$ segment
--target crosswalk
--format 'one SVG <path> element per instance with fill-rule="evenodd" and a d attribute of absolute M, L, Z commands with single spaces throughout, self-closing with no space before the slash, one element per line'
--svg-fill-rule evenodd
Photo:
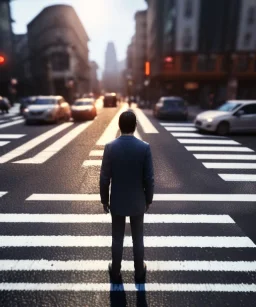
<path fill-rule="evenodd" d="M 256 182 L 256 163 L 252 163 L 256 158 L 255 152 L 253 149 L 243 146 L 238 142 L 225 137 L 215 135 L 199 134 L 193 123 L 161 123 L 162 126 L 176 138 L 179 143 L 183 144 L 186 150 L 192 153 L 195 158 L 199 160 L 206 169 L 218 170 L 218 175 L 222 180 L 230 182 Z"/>
<path fill-rule="evenodd" d="M 38 213 L 4 213 L 0 213 L 0 252 L 5 250 L 5 257 L 0 259 L 0 279 L 0 291 L 11 291 L 15 297 L 16 292 L 27 292 L 34 293 L 62 291 L 64 293 L 76 292 L 96 293 L 100 296 L 104 292 L 146 292 L 149 296 L 159 292 L 163 293 L 172 292 L 177 293 L 181 292 L 191 296 L 193 292 L 223 294 L 230 293 L 256 293 L 256 288 L 253 275 L 256 269 L 256 261 L 247 259 L 249 254 L 255 255 L 256 247 L 255 243 L 242 232 L 230 215 L 226 214 L 171 214 L 171 205 L 166 212 L 160 213 L 158 208 L 161 201 L 179 201 L 212 202 L 215 207 L 224 202 L 235 203 L 239 201 L 242 205 L 247 202 L 256 203 L 256 194 L 249 195 L 237 194 L 156 194 L 153 206 L 155 213 L 145 214 L 145 255 L 148 269 L 147 280 L 146 284 L 134 284 L 133 276 L 132 240 L 128 229 L 124 242 L 124 260 L 122 264 L 123 279 L 124 283 L 120 285 L 110 284 L 107 270 L 110 259 L 111 233 L 111 216 L 106 214 L 84 213 L 83 206 L 79 212 L 74 213 L 70 205 L 67 213 L 64 203 L 71 203 L 75 201 L 93 202 L 100 207 L 99 194 L 32 194 L 24 201 L 24 206 L 38 208 Z M 55 207 L 63 208 L 63 213 L 47 213 L 43 211 L 43 204 L 47 201 Z M 195 277 L 193 282 L 187 280 L 184 274 L 191 274 Z M 12 273 L 19 273 L 14 283 Z M 97 277 L 91 278 L 93 272 Z M 40 257 L 35 256 L 38 250 Z M 18 235 L 16 229 L 21 229 Z M 71 278 L 70 273 L 76 273 Z M 19 254 L 25 255 L 20 259 Z M 15 247 L 15 254 L 11 253 Z M 29 253 L 24 251 L 29 248 Z"/>

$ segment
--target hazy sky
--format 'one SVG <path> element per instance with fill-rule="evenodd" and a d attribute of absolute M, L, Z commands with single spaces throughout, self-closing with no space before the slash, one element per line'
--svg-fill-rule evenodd
<path fill-rule="evenodd" d="M 106 47 L 108 41 L 114 41 L 117 53 L 118 60 L 123 60 L 126 56 L 126 49 L 135 30 L 134 14 L 138 10 L 146 9 L 147 5 L 145 0 L 60 0 L 17 0 L 12 2 L 12 16 L 15 21 L 13 25 L 14 32 L 17 34 L 26 32 L 26 26 L 44 7 L 55 4 L 69 4 L 73 6 L 81 20 L 91 40 L 89 44 L 90 54 L 90 60 L 96 60 L 102 72 L 104 65 L 104 55 Z"/>

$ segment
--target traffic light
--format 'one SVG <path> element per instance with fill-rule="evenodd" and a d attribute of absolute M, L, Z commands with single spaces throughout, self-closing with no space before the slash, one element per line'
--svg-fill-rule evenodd
<path fill-rule="evenodd" d="M 166 58 L 165 56 L 163 63 L 164 61 L 163 66 L 165 71 L 168 72 L 172 71 L 174 67 L 174 58 L 171 56 L 167 56 Z"/>
<path fill-rule="evenodd" d="M 150 75 L 150 62 L 148 61 L 146 62 L 145 63 L 145 75 L 148 76 Z"/>
<path fill-rule="evenodd" d="M 0 65 L 3 65 L 4 64 L 6 60 L 4 56 L 2 55 L 0 55 Z"/>
<path fill-rule="evenodd" d="M 166 56 L 165 61 L 167 63 L 173 63 L 173 57 L 169 57 L 171 56 L 167 57 Z"/>

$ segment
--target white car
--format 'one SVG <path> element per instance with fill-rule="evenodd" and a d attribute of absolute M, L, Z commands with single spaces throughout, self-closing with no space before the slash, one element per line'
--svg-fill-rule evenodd
<path fill-rule="evenodd" d="M 233 101 L 228 101 L 216 110 L 203 112 L 198 115 L 195 120 L 194 123 L 197 129 L 203 131 L 216 132 L 220 135 L 225 135 L 231 132 L 252 132 L 256 131 L 256 101 L 242 100 L 231 100 Z"/>
<path fill-rule="evenodd" d="M 37 121 L 52 122 L 57 122 L 62 119 L 66 121 L 69 121 L 71 117 L 71 109 L 69 105 L 62 96 L 38 96 L 24 111 L 24 116 L 27 124 Z"/>

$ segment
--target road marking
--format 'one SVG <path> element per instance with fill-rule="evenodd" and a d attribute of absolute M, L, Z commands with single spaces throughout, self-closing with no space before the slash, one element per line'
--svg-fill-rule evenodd
<path fill-rule="evenodd" d="M 232 155 L 226 154 L 194 154 L 194 157 L 198 159 L 209 160 L 256 160 L 256 155 L 240 155 L 230 154 Z"/>
<path fill-rule="evenodd" d="M 7 194 L 9 192 L 6 192 L 0 191 L 0 198 Z"/>
<path fill-rule="evenodd" d="M 105 145 L 110 142 L 114 140 L 119 129 L 118 124 L 119 118 L 122 113 L 128 109 L 127 105 L 124 105 L 117 113 L 112 120 L 103 133 L 100 138 L 97 142 L 96 145 Z"/>
<path fill-rule="evenodd" d="M 0 141 L 0 145 L 1 147 L 6 145 L 10 143 L 9 141 Z"/>
<path fill-rule="evenodd" d="M 241 181 L 242 182 L 256 182 L 256 175 L 254 174 L 218 174 L 223 180 L 227 181 L 231 181 L 237 182 Z M 246 195 L 245 197 L 247 197 Z"/>
<path fill-rule="evenodd" d="M 0 134 L 0 139 L 17 139 L 21 138 L 25 136 L 25 134 Z"/>
<path fill-rule="evenodd" d="M 228 147 L 224 146 L 217 146 L 219 147 L 213 146 L 185 146 L 185 148 L 189 151 L 221 151 L 225 152 L 226 151 L 231 152 L 229 151 L 240 152 L 254 152 L 252 149 L 244 147 L 237 147 L 233 146 Z"/>
<path fill-rule="evenodd" d="M 137 117 L 137 119 L 139 122 L 144 132 L 144 133 L 151 134 L 155 134 L 159 133 L 158 131 L 153 125 L 147 117 L 143 112 L 142 110 L 138 108 L 134 108 L 133 110 Z"/>
<path fill-rule="evenodd" d="M 24 119 L 20 120 L 18 120 L 11 122 L 10 122 L 3 124 L 0 125 L 0 129 L 1 129 L 15 125 L 22 123 L 24 123 Z"/>
<path fill-rule="evenodd" d="M 102 164 L 102 160 L 85 160 L 82 165 L 82 167 L 98 166 L 101 166 Z"/>
<path fill-rule="evenodd" d="M 199 201 L 220 202 L 256 202 L 256 194 L 154 194 L 154 201 Z M 100 201 L 100 194 L 33 194 L 26 199 L 28 201 Z"/>
<path fill-rule="evenodd" d="M 185 131 L 189 132 L 189 131 L 193 132 L 198 130 L 197 129 L 193 127 L 166 127 L 164 128 L 168 131 Z"/>
<path fill-rule="evenodd" d="M 225 145 L 239 145 L 241 144 L 237 142 L 232 140 L 215 140 L 209 139 L 211 140 L 193 139 L 177 139 L 180 143 L 185 144 L 208 144 Z"/>
<path fill-rule="evenodd" d="M 139 292 L 207 292 L 246 292 L 250 293 L 252 292 L 256 292 L 256 284 L 215 284 L 200 284 L 194 283 L 190 284 L 180 283 L 162 283 L 128 284 L 121 284 L 99 283 L 0 283 L 0 291 L 58 291 L 91 292 L 132 292 L 130 291 Z"/>
<path fill-rule="evenodd" d="M 256 169 L 256 163 L 202 163 L 206 168 L 215 169 Z"/>
<path fill-rule="evenodd" d="M 111 216 L 104 214 L 0 214 L 0 223 L 111 223 Z M 144 219 L 144 223 L 179 223 L 183 224 L 190 223 L 198 223 L 231 224 L 235 224 L 234 220 L 228 215 L 207 215 L 171 214 L 145 214 Z"/>
<path fill-rule="evenodd" d="M 41 164 L 45 162 L 49 159 L 56 154 L 66 146 L 80 134 L 85 130 L 91 125 L 93 121 L 89 121 L 76 127 L 51 145 L 46 148 L 33 157 L 24 160 L 20 160 L 12 163 L 27 164 Z"/>
<path fill-rule="evenodd" d="M 89 155 L 90 156 L 97 156 L 102 157 L 104 152 L 104 150 L 92 150 Z"/>
<path fill-rule="evenodd" d="M 106 271 L 108 267 L 109 261 L 107 260 L 70 260 L 66 261 L 56 260 L 58 261 L 50 260 L 0 260 L 0 271 Z M 194 271 L 225 272 L 256 272 L 256 261 L 147 261 L 147 271 Z M 134 272 L 134 261 L 122 261 L 122 271 L 127 271 Z"/>
<path fill-rule="evenodd" d="M 161 123 L 159 124 L 165 127 L 180 127 L 178 126 L 185 127 L 183 126 L 190 127 L 194 127 L 196 126 L 192 123 Z"/>
<path fill-rule="evenodd" d="M 112 243 L 112 236 L 70 236 L 66 235 L 64 236 L 0 236 L 0 247 L 111 247 Z M 145 247 L 197 247 L 201 248 L 205 247 L 214 248 L 252 248 L 256 247 L 252 240 L 248 237 L 226 236 L 144 236 L 144 243 Z M 124 247 L 132 247 L 133 245 L 131 236 L 126 236 L 124 239 Z"/>
<path fill-rule="evenodd" d="M 142 140 L 142 139 L 138 131 L 137 130 L 136 128 L 134 135 L 134 136 L 140 140 Z M 158 133 L 158 132 L 157 131 L 157 133 Z"/>
<path fill-rule="evenodd" d="M 180 132 L 182 133 L 177 132 L 176 134 L 175 132 L 170 134 L 174 136 L 175 137 L 189 137 L 193 138 L 197 137 L 202 138 L 219 138 L 224 139 L 227 138 L 222 136 L 206 135 L 195 133 L 186 133 L 186 132 L 184 133 Z"/>
<path fill-rule="evenodd" d="M 51 137 L 57 134 L 67 128 L 74 124 L 72 123 L 65 123 L 61 125 L 44 133 L 22 145 L 19 147 L 0 157 L 0 164 L 5 163 L 11 160 L 24 154 L 30 150 L 34 148 Z"/>
<path fill-rule="evenodd" d="M 15 120 L 23 119 L 23 116 L 17 116 L 10 119 Z"/>

